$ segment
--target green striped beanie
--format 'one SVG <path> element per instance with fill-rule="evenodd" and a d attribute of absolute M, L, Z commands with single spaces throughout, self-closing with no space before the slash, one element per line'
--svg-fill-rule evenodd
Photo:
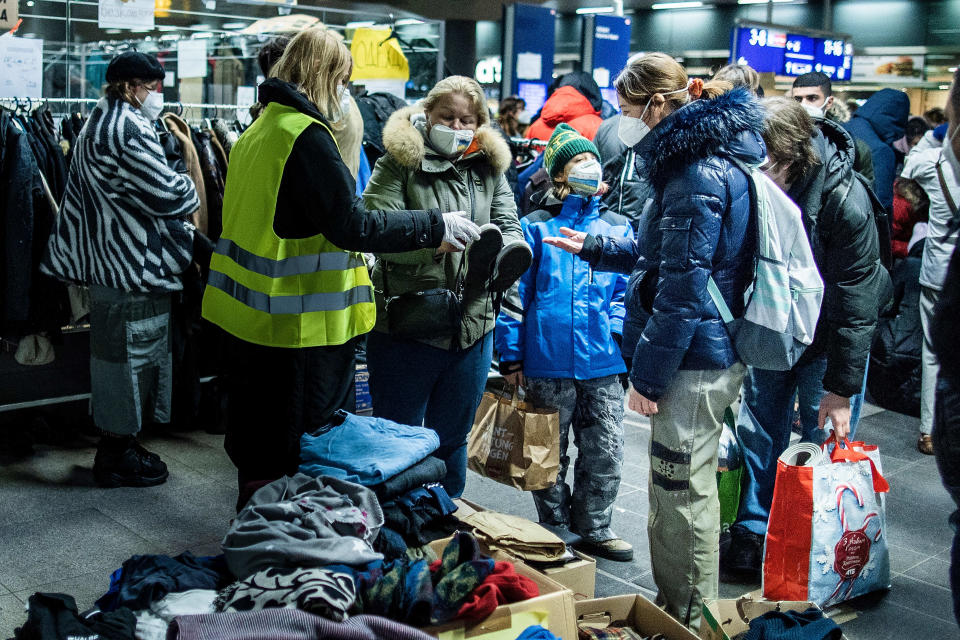
<path fill-rule="evenodd" d="M 548 174 L 552 178 L 557 174 L 561 173 L 568 162 L 577 155 L 584 152 L 591 152 L 599 159 L 600 155 L 594 143 L 583 136 L 569 124 L 561 123 L 555 128 L 544 153 L 544 166 Z"/>

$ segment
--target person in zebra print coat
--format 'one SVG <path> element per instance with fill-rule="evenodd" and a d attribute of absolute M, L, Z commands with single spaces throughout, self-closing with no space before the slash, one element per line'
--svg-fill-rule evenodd
<path fill-rule="evenodd" d="M 94 463 L 94 477 L 101 486 L 149 486 L 163 483 L 169 474 L 163 462 L 136 442 L 144 416 L 156 423 L 169 422 L 171 385 L 170 316 L 171 293 L 182 288 L 178 275 L 191 265 L 194 228 L 187 220 L 200 204 L 191 179 L 168 168 L 153 122 L 162 110 L 161 83 L 165 72 L 155 57 L 132 51 L 117 55 L 108 66 L 106 93 L 93 110 L 76 143 L 61 209 L 50 237 L 41 270 L 57 278 L 90 288 L 91 400 L 95 423 L 102 433 Z"/>

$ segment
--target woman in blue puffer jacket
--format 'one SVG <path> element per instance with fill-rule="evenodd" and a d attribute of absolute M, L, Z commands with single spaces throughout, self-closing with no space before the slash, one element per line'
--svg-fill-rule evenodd
<path fill-rule="evenodd" d="M 654 190 L 638 243 L 562 229 L 564 236 L 544 240 L 578 255 L 595 269 L 631 273 L 626 296 L 624 354 L 632 357 L 630 408 L 651 417 L 649 537 L 653 571 L 661 602 L 673 616 L 697 630 L 703 599 L 718 597 L 719 506 L 715 475 L 723 412 L 737 397 L 746 368 L 739 362 L 730 338 L 706 289 L 711 275 L 735 317 L 743 315 L 743 295 L 752 278 L 756 223 L 751 209 L 747 176 L 729 158 L 735 157 L 749 165 L 761 165 L 765 159 L 762 108 L 745 89 L 730 90 L 728 83 L 688 80 L 685 70 L 670 57 L 656 52 L 633 61 L 614 82 L 622 111 L 620 139 L 643 158 Z"/>
<path fill-rule="evenodd" d="M 555 485 L 532 493 L 541 523 L 568 529 L 581 536 L 583 551 L 615 561 L 630 561 L 633 556 L 632 547 L 609 528 L 620 483 L 623 452 L 623 389 L 618 376 L 626 371 L 618 343 L 622 330 L 626 276 L 618 273 L 597 273 L 586 263 L 565 252 L 543 244 L 543 238 L 558 235 L 560 227 L 627 240 L 634 238 L 628 219 L 607 211 L 600 201 L 602 169 L 596 145 L 563 122 L 556 127 L 544 154 L 544 166 L 552 182 L 552 189 L 533 197 L 537 210 L 520 220 L 525 240 L 533 250 L 533 263 L 504 300 L 496 327 L 496 345 L 500 358 L 500 371 L 509 382 L 526 386 L 527 398 L 536 406 L 557 408 L 560 422 L 560 468 Z M 566 483 L 568 432 L 572 429 L 578 452 L 572 492 Z"/>

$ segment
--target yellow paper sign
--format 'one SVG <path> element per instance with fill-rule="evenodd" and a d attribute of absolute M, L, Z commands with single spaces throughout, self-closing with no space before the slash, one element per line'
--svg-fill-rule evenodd
<path fill-rule="evenodd" d="M 389 29 L 373 29 L 365 27 L 360 27 L 354 32 L 351 44 L 351 53 L 354 65 L 351 80 L 355 81 L 381 79 L 393 79 L 405 81 L 409 79 L 409 67 L 407 59 L 396 39 L 391 39 L 384 42 L 390 33 Z"/>

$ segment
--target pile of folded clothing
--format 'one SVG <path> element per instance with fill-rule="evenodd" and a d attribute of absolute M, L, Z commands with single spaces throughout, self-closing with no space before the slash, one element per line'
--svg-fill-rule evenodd
<path fill-rule="evenodd" d="M 303 640 L 315 638 L 426 640 L 430 637 L 413 626 L 484 620 L 500 605 L 539 596 L 536 583 L 515 571 L 513 564 L 485 556 L 473 534 L 461 531 L 445 545 L 439 558 L 430 546 L 407 548 L 398 558 L 386 558 L 375 549 L 387 520 L 373 489 L 337 477 L 297 475 L 274 481 L 258 490 L 232 522 L 222 542 L 223 555 L 198 558 L 187 552 L 177 556 L 133 556 L 111 575 L 109 587 L 93 609 L 80 613 L 70 595 L 37 593 L 30 598 L 28 620 L 17 632 L 16 640 L 86 638 L 110 640 Z M 406 499 L 424 484 L 416 479 L 434 474 L 443 464 L 422 459 L 408 469 L 409 479 L 401 481 L 401 474 L 391 475 L 377 487 L 387 495 L 395 493 Z"/>
<path fill-rule="evenodd" d="M 440 483 L 447 473 L 444 462 L 430 455 L 440 446 L 437 433 L 428 428 L 403 425 L 385 419 L 338 413 L 330 424 L 301 437 L 301 473 L 313 477 L 337 478 L 370 488 L 375 494 L 382 510 L 384 522 L 373 546 L 389 560 L 402 558 L 408 547 L 418 547 L 448 536 L 458 529 L 459 522 L 453 514 L 458 509 Z"/>

